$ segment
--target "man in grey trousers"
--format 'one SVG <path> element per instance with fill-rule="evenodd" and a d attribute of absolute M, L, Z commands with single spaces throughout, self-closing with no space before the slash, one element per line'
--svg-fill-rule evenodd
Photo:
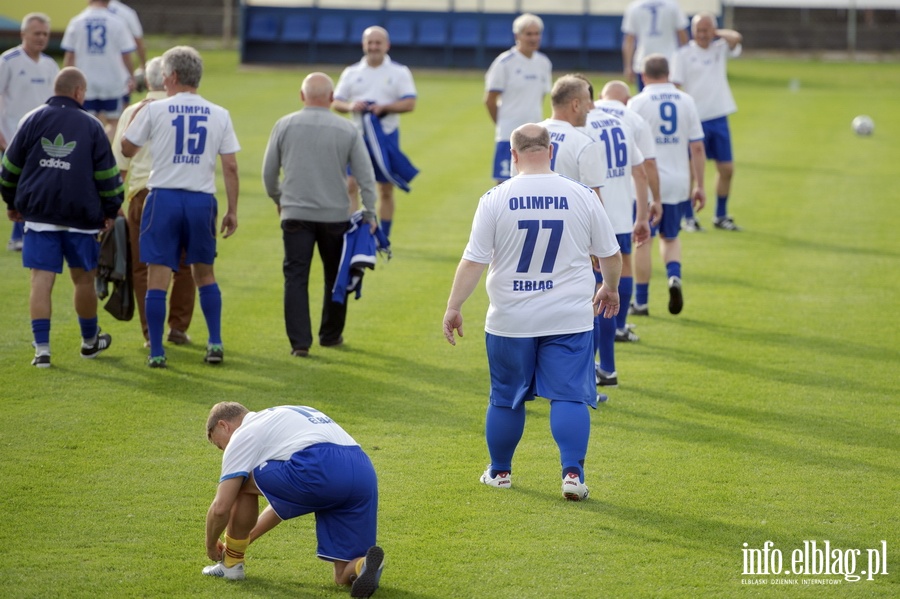
<path fill-rule="evenodd" d="M 285 281 L 284 307 L 286 330 L 295 357 L 307 357 L 312 343 L 308 288 L 310 268 L 314 250 L 317 245 L 324 272 L 324 294 L 321 324 L 318 333 L 320 346 L 326 347 L 342 345 L 347 303 L 331 302 L 332 289 L 340 267 L 344 234 L 348 227 L 351 206 L 346 191 L 347 165 L 349 165 L 360 187 L 365 220 L 375 227 L 375 179 L 372 165 L 361 134 L 351 122 L 329 111 L 333 96 L 333 82 L 325 73 L 316 72 L 306 76 L 299 94 L 305 108 L 278 119 L 271 133 L 263 164 L 263 180 L 268 195 L 275 201 L 281 218 L 285 255 L 283 266 Z"/>

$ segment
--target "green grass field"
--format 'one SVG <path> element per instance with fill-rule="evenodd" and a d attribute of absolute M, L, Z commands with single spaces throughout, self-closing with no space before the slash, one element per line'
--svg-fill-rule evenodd
<path fill-rule="evenodd" d="M 481 102 L 482 74 L 418 72 L 419 108 L 403 118 L 403 146 L 422 170 L 411 195 L 400 197 L 393 239 L 396 258 L 367 275 L 362 300 L 352 302 L 342 349 L 313 348 L 309 360 L 292 359 L 283 330 L 280 232 L 274 205 L 263 194 L 259 167 L 273 121 L 298 107 L 296 92 L 305 69 L 241 69 L 233 53 L 209 52 L 201 93 L 230 109 L 244 150 L 238 156 L 242 180 L 238 233 L 219 244 L 217 272 L 223 292 L 226 363 L 217 369 L 202 364 L 205 326 L 198 308 L 190 346 L 168 348 L 170 369 L 147 370 L 138 323 L 117 322 L 101 311 L 101 326 L 115 337 L 113 347 L 96 361 L 80 360 L 70 281 L 62 277 L 54 290 L 53 369 L 32 369 L 27 273 L 14 253 L 0 252 L 0 448 L 0 597 L 346 597 L 331 581 L 331 566 L 316 559 L 312 517 L 286 522 L 249 549 L 247 581 L 235 584 L 203 577 L 205 512 L 215 491 L 221 454 L 205 440 L 204 423 L 212 403 L 235 399 L 254 409 L 288 403 L 312 404 L 336 419 L 365 447 L 379 472 L 381 492 L 380 539 L 388 557 L 379 598 L 693 597 L 785 596 L 822 597 L 898 597 L 900 476 L 898 406 L 900 260 L 896 176 L 900 155 L 900 65 L 741 60 L 730 65 L 740 112 L 732 119 L 737 169 L 731 210 L 743 233 L 709 232 L 684 236 L 685 312 L 668 316 L 662 267 L 656 259 L 649 318 L 637 320 L 640 343 L 617 348 L 620 386 L 595 413 L 586 470 L 592 498 L 576 505 L 560 497 L 558 456 L 550 434 L 546 401 L 533 401 L 515 463 L 515 488 L 504 493 L 476 482 L 488 460 L 482 433 L 488 383 L 482 328 L 487 302 L 482 285 L 465 306 L 466 336 L 455 348 L 443 341 L 439 322 L 478 198 L 490 185 L 491 128 Z M 887 545 L 889 574 L 849 583 L 840 576 L 743 576 L 743 550 L 772 541 L 789 569 L 791 552 L 811 540 L 861 552 L 855 571 L 867 569 L 866 550 Z M 877 130 L 871 139 L 854 136 L 849 121 L 860 112 L 873 116 Z M 806 586 L 811 578 L 841 584 Z"/>

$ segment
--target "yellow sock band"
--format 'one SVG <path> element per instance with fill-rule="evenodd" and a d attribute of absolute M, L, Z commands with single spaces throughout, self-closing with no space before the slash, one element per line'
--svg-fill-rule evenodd
<path fill-rule="evenodd" d="M 223 560 L 225 567 L 230 568 L 239 563 L 244 561 L 244 555 L 249 543 L 249 538 L 241 540 L 237 540 L 230 537 L 226 533 L 225 538 L 225 544 L 226 546 Z"/>
<path fill-rule="evenodd" d="M 362 558 L 357 561 L 355 565 L 355 572 L 357 576 L 359 576 L 361 572 L 363 566 L 365 562 L 365 558 Z"/>

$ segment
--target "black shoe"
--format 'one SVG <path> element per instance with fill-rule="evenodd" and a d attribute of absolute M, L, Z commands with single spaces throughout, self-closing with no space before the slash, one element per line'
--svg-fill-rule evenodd
<path fill-rule="evenodd" d="M 595 377 L 596 385 L 602 387 L 610 387 L 614 388 L 618 386 L 617 376 L 617 372 L 606 373 L 600 369 L 599 365 L 595 365 Z"/>
<path fill-rule="evenodd" d="M 31 363 L 34 366 L 40 368 L 49 368 L 51 365 L 51 357 L 49 353 L 41 353 L 35 355 Z"/>
<path fill-rule="evenodd" d="M 679 314 L 683 308 L 683 298 L 681 280 L 679 277 L 671 276 L 673 277 L 669 277 L 668 284 L 670 298 L 668 306 L 669 312 L 674 315 Z"/>
<path fill-rule="evenodd" d="M 639 341 L 639 336 L 634 333 L 631 329 L 626 327 L 625 329 L 617 329 L 615 335 L 615 342 L 635 342 Z"/>
<path fill-rule="evenodd" d="M 156 369 L 167 369 L 167 360 L 165 355 L 161 356 L 148 356 L 148 367 Z"/>
<path fill-rule="evenodd" d="M 724 230 L 733 231 L 740 231 L 741 229 L 735 223 L 733 219 L 729 216 L 723 217 L 714 217 L 713 224 L 715 228 Z"/>
<path fill-rule="evenodd" d="M 320 341 L 320 346 L 325 347 L 336 347 L 342 345 L 344 341 L 342 336 L 339 336 L 338 339 L 331 341 Z"/>
<path fill-rule="evenodd" d="M 350 596 L 354 598 L 364 598 L 371 597 L 378 588 L 380 579 L 384 565 L 384 553 L 383 549 L 377 546 L 372 546 L 367 550 L 360 575 L 353 582 L 351 587 Z"/>
<path fill-rule="evenodd" d="M 205 363 L 217 365 L 223 362 L 224 354 L 223 346 L 220 344 L 210 344 L 208 346 L 206 355 L 204 359 Z"/>
<path fill-rule="evenodd" d="M 304 358 L 309 356 L 309 348 L 296 348 L 292 350 L 291 355 L 295 357 L 304 357 Z"/>
<path fill-rule="evenodd" d="M 638 304 L 632 303 L 629 308 L 628 314 L 635 316 L 649 316 L 649 309 L 648 304 Z"/>
<path fill-rule="evenodd" d="M 81 358 L 92 359 L 108 348 L 111 344 L 111 336 L 108 334 L 101 333 L 99 329 L 97 335 L 93 343 L 89 344 L 83 341 L 81 348 Z"/>

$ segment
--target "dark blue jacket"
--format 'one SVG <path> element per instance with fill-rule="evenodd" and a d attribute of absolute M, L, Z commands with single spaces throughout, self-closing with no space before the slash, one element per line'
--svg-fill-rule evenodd
<path fill-rule="evenodd" d="M 102 124 L 72 99 L 64 96 L 54 96 L 44 105 L 27 115 L 4 154 L 0 174 L 0 192 L 8 207 L 17 210 L 27 221 L 45 223 L 88 230 L 102 228 L 105 218 L 115 218 L 123 199 L 124 185 Z"/>

